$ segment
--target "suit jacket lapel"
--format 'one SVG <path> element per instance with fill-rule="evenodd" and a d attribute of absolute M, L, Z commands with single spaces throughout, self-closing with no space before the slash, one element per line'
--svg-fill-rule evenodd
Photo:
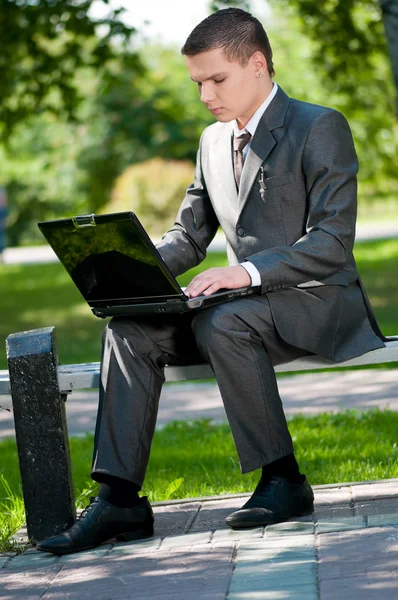
<path fill-rule="evenodd" d="M 238 218 L 248 198 L 251 189 L 261 166 L 266 159 L 276 143 L 275 139 L 272 133 L 273 130 L 283 126 L 289 102 L 289 98 L 279 86 L 275 97 L 264 113 L 257 127 L 247 154 L 241 178 L 238 199 Z"/>
<path fill-rule="evenodd" d="M 238 193 L 233 170 L 232 145 L 232 134 L 230 124 L 228 123 L 223 126 L 219 137 L 214 147 L 216 171 L 226 194 L 231 200 L 235 207 L 237 204 Z"/>

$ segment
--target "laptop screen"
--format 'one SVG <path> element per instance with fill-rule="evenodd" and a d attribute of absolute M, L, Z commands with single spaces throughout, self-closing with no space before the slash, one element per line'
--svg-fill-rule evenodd
<path fill-rule="evenodd" d="M 165 265 L 142 227 L 132 212 L 104 215 L 89 215 L 39 223 L 39 228 L 68 272 L 85 299 L 91 304 L 114 302 L 118 303 L 139 301 L 143 299 L 158 299 L 162 297 L 182 297 L 182 291 Z"/>

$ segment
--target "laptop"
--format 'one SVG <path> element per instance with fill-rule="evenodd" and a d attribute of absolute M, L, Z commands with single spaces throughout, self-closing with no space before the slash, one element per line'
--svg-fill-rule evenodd
<path fill-rule="evenodd" d="M 206 308 L 241 297 L 260 293 L 260 286 L 220 291 L 208 296 L 188 297 L 178 283 L 135 214 L 131 211 L 101 215 L 92 214 L 38 223 L 39 228 L 88 304 L 95 316 L 103 318 L 114 316 L 123 316 L 158 313 L 182 313 Z"/>

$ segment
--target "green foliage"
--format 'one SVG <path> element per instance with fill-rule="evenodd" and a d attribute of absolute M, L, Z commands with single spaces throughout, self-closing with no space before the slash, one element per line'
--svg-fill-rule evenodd
<path fill-rule="evenodd" d="M 135 30 L 125 25 L 121 17 L 123 9 L 110 9 L 109 0 L 101 0 L 108 7 L 106 17 L 96 19 L 91 16 L 91 9 L 96 0 L 0 0 L 0 67 L 2 75 L 0 90 L 0 121 L 5 136 L 9 136 L 16 124 L 39 112 L 47 111 L 74 119 L 81 97 L 76 81 L 76 71 L 88 66 L 101 73 L 105 73 L 109 65 L 122 50 L 125 60 L 136 65 L 139 60 L 137 54 L 129 50 L 129 42 Z M 116 51 L 115 40 L 119 46 Z"/>
<path fill-rule="evenodd" d="M 85 198 L 81 190 L 82 174 L 78 167 L 77 160 L 81 142 L 80 126 L 60 122 L 52 115 L 48 113 L 30 121 L 30 126 L 16 126 L 7 146 L 0 147 L 0 157 L 2 164 L 2 177 L 6 178 L 9 206 L 8 231 L 7 229 L 8 245 L 15 246 L 24 241 L 37 238 L 43 241 L 37 228 L 37 221 L 67 214 L 73 208 L 75 213 L 81 211 L 85 204 Z"/>
<path fill-rule="evenodd" d="M 112 195 L 111 202 L 103 208 L 103 212 L 118 212 L 126 210 L 132 210 L 137 213 L 146 230 L 151 234 L 159 237 L 172 225 L 187 188 L 193 180 L 194 167 L 193 163 L 186 161 L 167 160 L 155 158 L 148 161 L 128 167 L 116 181 Z"/>
<path fill-rule="evenodd" d="M 365 2 L 361 0 L 350 1 L 326 0 L 320 2 L 309 0 L 281 0 L 271 2 L 273 16 L 268 28 L 274 55 L 277 82 L 292 96 L 306 101 L 329 106 L 341 111 L 347 118 L 352 129 L 360 163 L 359 181 L 361 194 L 376 201 L 397 191 L 396 174 L 396 157 L 398 153 L 398 129 L 394 119 L 394 87 L 387 53 L 381 16 L 376 0 Z"/>
<path fill-rule="evenodd" d="M 221 9 L 230 8 L 240 8 L 244 10 L 250 11 L 250 0 L 243 0 L 239 1 L 233 0 L 212 0 L 210 3 L 210 9 L 214 12 Z"/>
<path fill-rule="evenodd" d="M 87 185 L 86 189 L 90 210 L 96 210 L 108 202 L 115 179 L 127 166 L 155 157 L 180 160 L 195 160 L 200 135 L 203 129 L 213 121 L 211 114 L 201 105 L 195 84 L 190 83 L 183 57 L 174 50 L 155 46 L 148 46 L 142 50 L 141 58 L 147 69 L 142 75 L 131 69 L 120 70 L 109 76 L 101 87 L 93 105 L 89 119 L 88 142 L 82 151 L 78 160 L 87 177 Z"/>

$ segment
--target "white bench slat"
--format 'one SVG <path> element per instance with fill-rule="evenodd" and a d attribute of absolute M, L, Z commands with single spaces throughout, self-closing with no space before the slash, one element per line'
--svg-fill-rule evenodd
<path fill-rule="evenodd" d="M 394 362 L 398 362 L 398 341 L 390 341 L 385 348 L 377 349 L 350 360 L 338 363 L 316 356 L 304 357 L 276 367 L 276 372 L 302 371 L 328 368 L 347 367 Z M 58 366 L 58 372 L 60 391 L 65 392 L 80 389 L 99 388 L 99 362 L 91 363 Z M 215 377 L 211 368 L 207 363 L 202 365 L 178 366 L 170 366 L 165 369 L 166 382 L 201 379 Z M 0 395 L 9 394 L 10 390 L 8 371 L 0 371 Z"/>
<path fill-rule="evenodd" d="M 6 395 L 10 394 L 10 390 L 9 375 L 7 370 L 0 370 L 0 395 Z"/>
<path fill-rule="evenodd" d="M 398 341 L 390 341 L 386 347 L 375 350 L 350 360 L 338 363 L 315 356 L 304 357 L 276 367 L 276 372 L 302 371 L 325 368 L 348 367 L 362 365 L 377 364 L 398 361 Z M 66 391 L 75 389 L 94 388 L 99 387 L 99 363 L 89 363 L 77 365 L 67 365 L 58 367 L 59 382 L 61 391 Z M 170 366 L 165 369 L 166 381 L 177 381 L 201 379 L 214 377 L 211 367 L 206 364 L 187 366 Z"/>

